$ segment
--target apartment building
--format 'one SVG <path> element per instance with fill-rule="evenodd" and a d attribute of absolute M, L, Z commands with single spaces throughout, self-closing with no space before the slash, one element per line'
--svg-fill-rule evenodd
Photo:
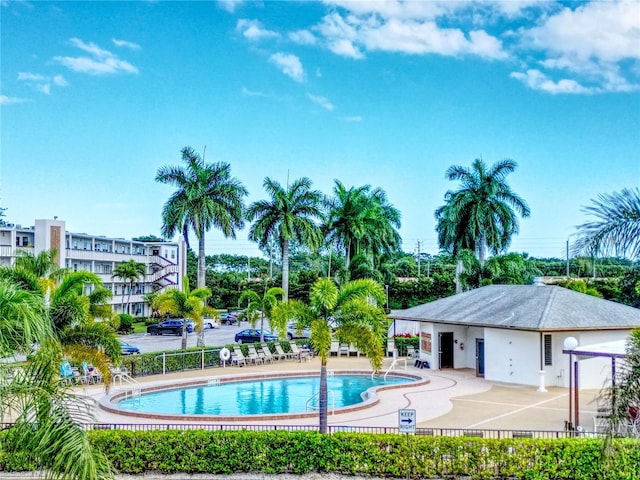
<path fill-rule="evenodd" d="M 177 242 L 146 242 L 79 233 L 73 233 L 66 230 L 64 221 L 56 219 L 35 220 L 35 225 L 26 227 L 16 224 L 9 224 L 0 227 L 0 265 L 11 266 L 14 262 L 18 251 L 22 250 L 30 252 L 36 255 L 45 250 L 56 249 L 58 265 L 73 271 L 83 270 L 95 273 L 101 278 L 106 288 L 111 290 L 113 294 L 110 303 L 116 313 L 121 313 L 129 299 L 129 286 L 120 279 L 113 277 L 113 272 L 118 264 L 132 259 L 147 266 L 145 278 L 134 284 L 131 294 L 129 312 L 132 316 L 147 316 L 151 314 L 150 307 L 144 302 L 144 297 L 147 293 L 164 291 L 169 288 L 183 289 L 183 280 L 186 274 L 186 245 L 182 238 Z"/>

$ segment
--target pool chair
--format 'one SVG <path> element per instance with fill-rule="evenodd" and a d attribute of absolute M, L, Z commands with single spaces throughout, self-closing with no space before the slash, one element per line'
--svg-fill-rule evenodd
<path fill-rule="evenodd" d="M 248 360 L 254 364 L 263 363 L 264 363 L 263 358 L 259 356 L 259 355 L 254 345 L 248 345 Z"/>
<path fill-rule="evenodd" d="M 340 345 L 338 340 L 333 340 L 331 341 L 330 352 L 330 356 L 337 356 L 339 355 Z"/>
<path fill-rule="evenodd" d="M 285 360 L 288 358 L 287 355 L 279 344 L 275 344 L 277 345 L 274 345 L 275 353 L 272 353 L 273 358 L 276 360 Z"/>
<path fill-rule="evenodd" d="M 237 366 L 246 366 L 247 364 L 246 359 L 244 355 L 239 347 L 234 347 L 234 350 L 231 357 L 231 364 Z"/>
<path fill-rule="evenodd" d="M 347 344 L 341 344 L 339 349 L 338 356 L 340 356 L 344 355 L 348 357 L 349 355 L 349 345 Z"/>
<path fill-rule="evenodd" d="M 73 369 L 68 361 L 65 361 L 61 363 L 59 370 L 61 378 L 67 383 L 74 383 L 75 377 L 76 377 L 75 373 Z"/>
<path fill-rule="evenodd" d="M 301 351 L 297 344 L 293 342 L 290 342 L 290 347 L 291 351 L 293 354 L 294 358 L 297 358 L 299 361 L 301 357 Z"/>
<path fill-rule="evenodd" d="M 412 358 L 417 358 L 418 355 L 414 347 L 412 346 L 407 346 L 407 357 Z"/>
<path fill-rule="evenodd" d="M 285 353 L 287 352 L 285 352 L 280 344 L 275 344 L 275 348 L 278 355 L 285 359 L 293 359 L 294 357 L 294 353 L 292 352 Z"/>
<path fill-rule="evenodd" d="M 275 357 L 271 352 L 269 348 L 266 344 L 261 344 L 261 349 L 263 357 L 265 363 L 268 362 L 273 362 L 275 359 Z"/>
<path fill-rule="evenodd" d="M 102 377 L 98 371 L 92 366 L 88 364 L 85 360 L 81 365 L 82 371 L 82 375 L 80 378 L 81 382 L 85 384 L 92 384 L 97 383 L 101 381 Z"/>

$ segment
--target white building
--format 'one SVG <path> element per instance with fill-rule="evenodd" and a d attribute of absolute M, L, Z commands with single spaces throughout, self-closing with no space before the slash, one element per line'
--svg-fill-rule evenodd
<path fill-rule="evenodd" d="M 569 357 L 563 352 L 565 338 L 573 337 L 582 345 L 625 340 L 633 328 L 640 328 L 640 309 L 601 299 L 556 286 L 491 285 L 393 313 L 390 317 L 397 320 L 418 322 L 419 328 L 421 358 L 428 361 L 431 369 L 458 368 L 474 369 L 477 375 L 492 381 L 518 384 L 569 387 Z M 610 358 L 595 357 L 581 365 L 579 382 L 580 388 L 601 388 L 611 373 Z"/>
<path fill-rule="evenodd" d="M 146 265 L 146 276 L 135 284 L 131 293 L 129 313 L 134 316 L 147 316 L 151 314 L 149 306 L 144 301 L 144 295 L 153 292 L 161 292 L 169 288 L 183 289 L 183 280 L 186 274 L 186 245 L 182 239 L 178 242 L 142 242 L 66 231 L 65 221 L 44 219 L 35 221 L 35 225 L 26 228 L 16 224 L 9 224 L 0 227 L 0 265 L 9 266 L 13 264 L 18 251 L 23 250 L 36 255 L 43 251 L 56 249 L 58 265 L 72 271 L 85 270 L 96 274 L 101 278 L 106 288 L 112 290 L 113 296 L 110 302 L 116 313 L 121 313 L 128 300 L 129 288 L 121 279 L 112 277 L 113 272 L 118 264 L 132 259 Z"/>

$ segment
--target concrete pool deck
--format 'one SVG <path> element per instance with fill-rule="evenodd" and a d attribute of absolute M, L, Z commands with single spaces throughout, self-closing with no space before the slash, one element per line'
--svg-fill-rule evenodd
<path fill-rule="evenodd" d="M 494 429 L 560 431 L 564 429 L 564 423 L 568 418 L 568 388 L 548 387 L 546 392 L 538 392 L 537 387 L 496 383 L 477 378 L 472 370 L 439 370 L 418 369 L 408 362 L 406 373 L 426 377 L 430 382 L 419 385 L 381 391 L 378 395 L 380 400 L 377 404 L 361 410 L 328 415 L 329 426 L 369 427 L 398 427 L 398 409 L 415 409 L 419 427 L 453 429 Z M 252 376 L 263 374 L 289 372 L 320 372 L 320 360 L 315 358 L 307 362 L 283 361 L 244 367 L 215 368 L 136 378 L 142 389 L 160 385 L 174 385 L 197 380 L 209 380 L 224 376 Z M 193 420 L 158 420 L 118 414 L 98 408 L 94 411 L 97 423 L 130 424 L 169 423 L 176 424 L 185 423 L 194 424 Z M 580 390 L 580 423 L 588 432 L 593 430 L 593 419 L 596 410 L 595 399 L 599 392 L 592 390 Z M 317 425 L 317 418 L 297 418 L 273 420 L 249 420 L 238 417 L 237 422 L 223 421 L 197 421 L 203 424 L 219 424 L 240 423 L 256 425 Z M 372 370 L 366 357 L 331 357 L 326 368 L 330 370 Z M 105 397 L 104 385 L 91 385 L 75 388 L 76 392 L 90 397 L 98 402 Z M 390 366 L 391 359 L 384 359 L 383 372 Z M 111 395 L 119 390 L 118 386 L 111 386 Z M 405 372 L 403 364 L 396 372 Z"/>

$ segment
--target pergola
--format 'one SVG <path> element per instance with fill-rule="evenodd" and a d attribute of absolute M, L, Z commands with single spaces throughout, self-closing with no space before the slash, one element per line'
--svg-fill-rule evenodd
<path fill-rule="evenodd" d="M 579 387 L 578 383 L 579 373 L 579 361 L 596 357 L 606 357 L 611 359 L 611 375 L 612 385 L 615 387 L 616 359 L 626 357 L 626 340 L 621 340 L 601 343 L 584 346 L 579 346 L 577 340 L 573 337 L 567 337 L 564 341 L 564 346 L 563 353 L 569 354 L 569 421 L 567 427 L 570 431 L 579 426 Z M 573 416 L 573 425 L 571 422 Z"/>

